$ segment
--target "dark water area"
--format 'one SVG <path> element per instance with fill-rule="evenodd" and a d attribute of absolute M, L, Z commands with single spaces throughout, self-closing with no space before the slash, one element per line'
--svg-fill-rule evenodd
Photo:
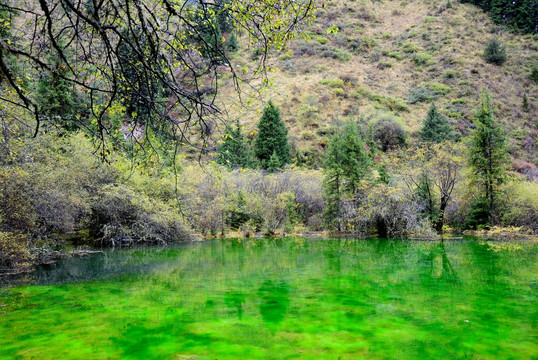
<path fill-rule="evenodd" d="M 317 240 L 301 238 L 279 239 L 241 239 L 215 240 L 172 247 L 111 250 L 81 258 L 64 259 L 55 264 L 39 267 L 35 272 L 16 279 L 0 288 L 0 359 L 388 359 L 534 359 L 538 357 L 538 276 L 537 247 L 536 243 L 492 242 L 478 239 L 438 242 L 399 240 Z"/>

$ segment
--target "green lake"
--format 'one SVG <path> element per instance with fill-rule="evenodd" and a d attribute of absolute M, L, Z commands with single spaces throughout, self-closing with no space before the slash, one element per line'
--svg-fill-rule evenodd
<path fill-rule="evenodd" d="M 430 242 L 395 240 L 322 240 L 299 238 L 271 239 L 216 240 L 171 247 L 110 250 L 84 258 L 68 258 L 0 288 L 0 359 L 468 359 L 538 359 L 538 247 L 536 243 L 513 242 L 507 243 L 470 239 Z"/>

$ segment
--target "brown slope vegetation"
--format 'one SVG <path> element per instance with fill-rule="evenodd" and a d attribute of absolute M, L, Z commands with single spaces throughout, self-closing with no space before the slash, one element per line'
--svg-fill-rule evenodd
<path fill-rule="evenodd" d="M 410 1 L 352 1 L 334 0 L 326 3 L 326 7 L 318 12 L 316 21 L 305 30 L 310 40 L 296 39 L 290 43 L 287 50 L 271 55 L 269 64 L 278 69 L 269 74 L 274 85 L 254 98 L 252 105 L 239 109 L 231 84 L 221 87 L 222 97 L 231 118 L 240 117 L 248 132 L 254 131 L 263 103 L 271 98 L 281 109 L 283 118 L 288 125 L 293 149 L 322 152 L 332 125 L 349 116 L 361 118 L 366 125 L 382 113 L 390 113 L 398 119 L 410 134 L 413 141 L 430 104 L 429 100 L 417 101 L 416 91 L 424 90 L 426 94 L 433 95 L 438 106 L 449 118 L 459 134 L 466 137 L 472 127 L 472 113 L 478 107 L 480 91 L 491 90 L 497 117 L 503 124 L 508 137 L 515 168 L 538 164 L 538 127 L 537 123 L 538 85 L 529 78 L 532 68 L 538 65 L 538 40 L 536 36 L 511 33 L 496 26 L 480 8 L 454 1 L 450 2 L 426 0 Z M 482 57 L 488 40 L 498 37 L 506 47 L 508 61 L 502 66 L 488 64 Z M 241 66 L 250 64 L 255 48 L 243 42 L 235 61 Z M 526 92 L 530 106 L 526 112 L 522 107 L 522 98 Z M 327 34 L 327 29 L 332 26 L 338 27 L 338 33 Z"/>

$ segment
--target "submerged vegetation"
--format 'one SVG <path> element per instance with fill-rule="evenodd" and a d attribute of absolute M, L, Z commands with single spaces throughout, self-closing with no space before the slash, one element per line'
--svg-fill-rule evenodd
<path fill-rule="evenodd" d="M 156 359 L 178 358 L 219 359 L 266 359 L 271 358 L 316 360 L 340 358 L 389 359 L 405 358 L 435 360 L 445 357 L 463 359 L 468 357 L 530 359 L 538 350 L 535 340 L 534 315 L 537 246 L 533 243 L 466 240 L 443 242 L 403 241 L 382 239 L 369 241 L 292 238 L 264 239 L 221 239 L 178 247 L 129 249 L 125 251 L 107 251 L 82 259 L 66 259 L 25 279 L 20 286 L 0 291 L 0 346 L 3 358 L 15 358 L 66 359 L 96 358 L 133 358 Z"/>

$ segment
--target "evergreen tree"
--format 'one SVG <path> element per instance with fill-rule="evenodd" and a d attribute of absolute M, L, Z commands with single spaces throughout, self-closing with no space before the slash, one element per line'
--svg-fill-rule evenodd
<path fill-rule="evenodd" d="M 344 179 L 343 168 L 342 136 L 338 128 L 337 131 L 331 138 L 328 145 L 324 163 L 323 195 L 326 201 L 326 207 L 324 210 L 323 215 L 325 219 L 325 223 L 330 226 L 336 226 L 339 232 L 342 230 L 342 223 L 340 217 L 341 202 L 344 195 L 342 183 Z"/>
<path fill-rule="evenodd" d="M 338 230 L 342 230 L 341 211 L 341 204 L 344 197 L 351 197 L 355 194 L 360 181 L 368 175 L 371 165 L 371 160 L 365 145 L 360 136 L 356 122 L 350 120 L 344 127 L 342 133 L 337 129 L 335 135 L 330 139 L 325 159 L 323 188 L 325 197 L 327 204 L 324 214 L 326 222 L 331 225 L 337 225 Z"/>
<path fill-rule="evenodd" d="M 536 83 L 538 83 L 538 66 L 534 66 L 531 71 L 530 78 L 532 80 Z"/>
<path fill-rule="evenodd" d="M 267 170 L 268 172 L 273 173 L 277 171 L 281 168 L 281 163 L 279 158 L 275 150 L 271 156 L 268 162 L 267 166 Z"/>
<path fill-rule="evenodd" d="M 155 76 L 151 76 L 146 72 L 143 64 L 147 55 L 148 49 L 147 41 L 140 30 L 135 30 L 135 35 L 127 30 L 124 30 L 118 46 L 118 61 L 117 68 L 121 69 L 120 86 L 121 97 L 126 110 L 126 114 L 133 122 L 141 124 L 147 124 L 151 123 L 152 114 L 161 107 L 159 100 L 162 98 L 163 86 L 162 82 Z"/>
<path fill-rule="evenodd" d="M 497 65 L 502 65 L 506 60 L 506 52 L 505 48 L 498 39 L 493 38 L 489 42 L 487 46 L 484 51 L 484 59 L 489 63 Z"/>
<path fill-rule="evenodd" d="M 232 200 L 228 207 L 228 218 L 227 222 L 232 230 L 237 230 L 245 223 L 249 220 L 248 210 L 247 205 L 247 194 L 243 190 L 239 190 L 232 199 Z"/>
<path fill-rule="evenodd" d="M 199 50 L 202 56 L 207 60 L 214 63 L 223 60 L 225 47 L 225 39 L 222 34 L 223 30 L 222 25 L 226 24 L 227 13 L 225 12 L 210 13 L 200 5 L 197 10 L 189 13 L 190 21 L 196 24 L 195 28 L 195 32 L 190 39 L 191 41 L 199 46 Z"/>
<path fill-rule="evenodd" d="M 506 170 L 508 166 L 508 155 L 506 149 L 506 140 L 501 125 L 494 118 L 489 92 L 484 92 L 480 110 L 476 115 L 475 122 L 476 128 L 473 132 L 469 152 L 469 165 L 472 171 L 473 180 L 476 184 L 480 192 L 480 197 L 487 206 L 490 223 L 494 222 L 493 215 L 500 188 L 506 179 Z"/>
<path fill-rule="evenodd" d="M 377 182 L 383 184 L 388 185 L 391 181 L 391 177 L 389 173 L 384 165 L 380 165 L 377 167 L 378 175 Z"/>
<path fill-rule="evenodd" d="M 201 50 L 204 57 L 213 61 L 221 61 L 223 57 L 224 51 L 224 43 L 225 39 L 222 34 L 220 24 L 213 19 L 211 22 L 205 23 L 202 29 L 202 35 Z"/>
<path fill-rule="evenodd" d="M 50 119 L 53 124 L 60 125 L 70 131 L 77 129 L 78 125 L 75 120 L 78 108 L 77 103 L 78 96 L 72 85 L 65 78 L 69 77 L 68 67 L 56 56 L 50 56 L 49 59 L 50 72 L 46 72 L 42 73 L 37 83 L 36 100 L 44 116 Z"/>
<path fill-rule="evenodd" d="M 233 19 L 231 7 L 231 0 L 218 0 L 214 2 L 218 5 L 219 9 L 216 16 L 221 32 L 227 33 L 233 30 Z"/>
<path fill-rule="evenodd" d="M 535 0 L 461 0 L 461 2 L 474 4 L 489 12 L 492 19 L 495 23 L 502 24 L 512 28 L 518 29 L 524 33 L 536 33 L 538 30 L 538 8 Z"/>
<path fill-rule="evenodd" d="M 237 119 L 235 127 L 227 126 L 223 138 L 223 143 L 218 150 L 217 159 L 216 158 L 217 163 L 227 166 L 230 169 L 241 167 L 242 168 L 255 168 L 255 161 L 243 135 L 239 121 Z"/>
<path fill-rule="evenodd" d="M 522 101 L 522 110 L 526 112 L 528 112 L 530 108 L 529 105 L 528 99 L 526 93 L 524 93 Z"/>
<path fill-rule="evenodd" d="M 258 124 L 258 133 L 254 145 L 254 151 L 261 164 L 262 168 L 266 169 L 268 168 L 269 160 L 275 151 L 280 162 L 280 167 L 290 163 L 291 158 L 287 135 L 288 130 L 281 118 L 279 109 L 270 101 L 268 105 L 265 108 L 262 116 Z"/>
<path fill-rule="evenodd" d="M 419 133 L 421 140 L 425 142 L 430 142 L 439 143 L 444 141 L 453 139 L 454 135 L 452 126 L 449 124 L 448 120 L 438 109 L 433 102 L 428 112 L 426 118 L 424 119 L 422 128 Z"/>
<path fill-rule="evenodd" d="M 490 221 L 490 212 L 487 199 L 481 198 L 472 203 L 470 207 L 469 214 L 465 220 L 463 227 L 465 229 L 475 229 L 483 225 L 487 225 Z"/>
<path fill-rule="evenodd" d="M 371 163 L 370 155 L 366 150 L 367 148 L 359 133 L 358 127 L 356 121 L 348 121 L 345 125 L 343 129 L 341 147 L 343 157 L 342 162 L 343 174 L 346 180 L 345 189 L 347 191 L 354 194 L 359 183 L 366 175 L 370 171 Z"/>
<path fill-rule="evenodd" d="M 235 33 L 232 33 L 228 39 L 227 48 L 230 52 L 236 52 L 239 48 L 239 44 L 236 36 Z"/>

